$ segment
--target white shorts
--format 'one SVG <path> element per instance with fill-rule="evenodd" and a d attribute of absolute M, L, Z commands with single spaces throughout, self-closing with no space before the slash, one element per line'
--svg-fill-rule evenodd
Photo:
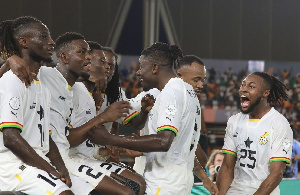
<path fill-rule="evenodd" d="M 157 169 L 148 170 L 146 169 L 144 174 L 146 183 L 146 190 L 145 194 L 150 195 L 180 195 L 190 195 L 193 184 L 193 180 L 194 180 L 193 176 L 192 171 L 188 171 L 187 172 L 186 167 L 183 167 L 175 165 L 171 165 L 168 167 L 164 167 Z"/>
<path fill-rule="evenodd" d="M 64 161 L 70 173 L 84 179 L 84 180 L 88 182 L 95 187 L 101 182 L 104 177 L 105 176 L 111 177 L 110 176 L 113 171 L 114 172 L 118 174 L 120 174 L 126 168 L 123 168 L 113 163 L 103 162 L 100 161 L 95 159 L 90 159 L 73 156 L 72 158 L 65 158 Z"/>
<path fill-rule="evenodd" d="M 51 194 L 55 195 L 67 190 L 71 190 L 68 186 L 59 179 L 56 178 L 46 172 L 35 167 L 20 163 L 16 164 L 9 163 L 9 164 L 5 163 L 7 164 L 1 165 L 0 172 L 0 191 L 20 191 L 27 194 L 34 195 L 47 195 Z"/>

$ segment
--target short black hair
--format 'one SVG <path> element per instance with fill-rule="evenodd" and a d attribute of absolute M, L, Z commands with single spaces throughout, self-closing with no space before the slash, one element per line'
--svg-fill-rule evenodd
<path fill-rule="evenodd" d="M 13 54 L 20 55 L 20 52 L 19 47 L 17 43 L 17 39 L 24 30 L 25 29 L 31 28 L 31 24 L 38 23 L 42 23 L 42 22 L 34 17 L 30 16 L 23 16 L 17 18 L 13 20 L 9 20 L 3 21 L 0 25 L 0 42 L 1 42 L 0 46 L 1 58 L 5 60 Z"/>
<path fill-rule="evenodd" d="M 141 52 L 141 55 L 143 55 L 149 60 L 154 63 L 171 68 L 175 70 L 177 69 L 179 61 L 183 58 L 183 55 L 181 49 L 176 45 L 169 45 L 166 43 L 158 42 L 145 49 Z"/>
<path fill-rule="evenodd" d="M 55 42 L 55 48 L 56 56 L 59 58 L 61 52 L 60 52 L 62 48 L 63 48 L 73 41 L 74 40 L 83 40 L 85 39 L 84 36 L 79 33 L 75 32 L 67 32 L 63 34 L 58 37 Z"/>
<path fill-rule="evenodd" d="M 94 41 L 87 41 L 88 44 L 91 52 L 93 52 L 93 50 L 102 50 L 102 46 L 98 43 Z"/>
<path fill-rule="evenodd" d="M 179 62 L 177 70 L 178 69 L 182 67 L 187 65 L 191 65 L 194 61 L 195 62 L 201 65 L 204 65 L 203 61 L 197 56 L 193 55 L 185 55 L 181 61 Z"/>
<path fill-rule="evenodd" d="M 288 98 L 288 96 L 286 92 L 288 89 L 282 82 L 275 77 L 264 72 L 254 72 L 250 74 L 259 76 L 264 79 L 266 86 L 267 89 L 270 90 L 270 94 L 267 99 L 267 102 L 271 104 L 271 105 L 282 104 L 282 102 L 287 100 Z"/>

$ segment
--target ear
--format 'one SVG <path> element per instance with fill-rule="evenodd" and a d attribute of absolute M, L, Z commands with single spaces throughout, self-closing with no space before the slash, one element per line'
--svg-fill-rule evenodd
<path fill-rule="evenodd" d="M 23 48 L 27 48 L 27 42 L 26 38 L 22 37 L 21 36 L 18 40 L 19 45 Z"/>
<path fill-rule="evenodd" d="M 69 56 L 64 53 L 61 53 L 60 55 L 60 59 L 66 64 L 68 64 L 69 60 Z"/>
<path fill-rule="evenodd" d="M 270 90 L 265 90 L 263 94 L 263 97 L 266 98 L 270 95 Z"/>
<path fill-rule="evenodd" d="M 159 72 L 159 66 L 157 64 L 153 64 L 152 67 L 152 74 L 158 74 Z"/>
<path fill-rule="evenodd" d="M 180 71 L 177 72 L 177 77 L 182 78 L 183 77 Z"/>

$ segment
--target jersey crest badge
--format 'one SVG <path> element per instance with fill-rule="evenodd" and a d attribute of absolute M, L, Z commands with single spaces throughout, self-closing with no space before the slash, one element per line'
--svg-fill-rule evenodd
<path fill-rule="evenodd" d="M 261 145 L 265 145 L 268 141 L 267 137 L 269 134 L 269 132 L 265 132 L 265 134 L 259 137 L 259 142 Z"/>
<path fill-rule="evenodd" d="M 18 110 L 20 107 L 20 99 L 17 97 L 12 97 L 9 102 L 10 107 L 14 110 Z"/>

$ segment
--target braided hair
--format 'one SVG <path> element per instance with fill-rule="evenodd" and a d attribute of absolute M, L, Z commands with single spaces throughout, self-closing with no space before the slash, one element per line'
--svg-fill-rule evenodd
<path fill-rule="evenodd" d="M 107 85 L 106 91 L 105 92 L 107 96 L 107 103 L 111 104 L 115 102 L 120 100 L 121 94 L 121 90 L 119 80 L 119 73 L 117 61 L 118 57 L 116 53 L 114 52 L 112 48 L 108 47 L 102 47 L 102 50 L 111 53 L 115 58 L 115 62 L 116 62 L 115 66 L 115 70 L 114 75 L 113 75 L 111 80 Z"/>
<path fill-rule="evenodd" d="M 165 66 L 171 68 L 175 73 L 179 65 L 179 62 L 183 59 L 183 55 L 181 49 L 176 45 L 169 45 L 165 43 L 160 42 L 156 42 L 158 43 L 155 43 L 151 46 L 147 48 L 142 51 L 141 55 L 144 55 L 147 59 L 156 64 L 158 64 L 162 66 Z"/>
<path fill-rule="evenodd" d="M 282 82 L 275 77 L 264 72 L 254 72 L 251 74 L 259 76 L 265 80 L 267 87 L 270 91 L 270 95 L 268 96 L 267 101 L 271 105 L 282 104 L 282 102 L 287 100 L 288 98 L 288 94 L 287 96 L 286 90 L 289 90 Z"/>
<path fill-rule="evenodd" d="M 20 34 L 25 32 L 24 29 L 29 29 L 31 24 L 37 23 L 41 23 L 41 21 L 33 17 L 29 16 L 23 16 L 13 20 L 9 20 L 3 21 L 0 25 L 0 46 L 1 58 L 5 60 L 11 56 L 12 55 L 17 54 L 15 55 L 20 55 L 20 49 L 17 43 L 17 38 L 22 35 Z"/>

